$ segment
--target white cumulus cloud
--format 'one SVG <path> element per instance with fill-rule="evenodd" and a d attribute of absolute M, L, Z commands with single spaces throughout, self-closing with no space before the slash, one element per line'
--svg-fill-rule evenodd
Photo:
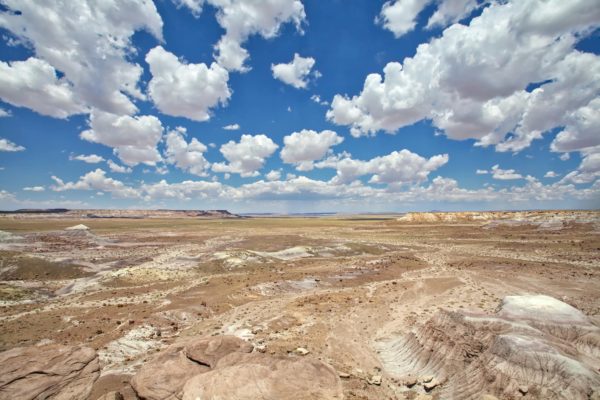
<path fill-rule="evenodd" d="M 108 159 L 110 160 L 107 160 L 107 164 L 109 168 L 112 172 L 123 173 L 130 173 L 132 172 L 132 168 L 123 166 L 116 163 L 112 160 Z"/>
<path fill-rule="evenodd" d="M 65 182 L 56 176 L 52 176 L 52 180 L 56 183 L 50 187 L 53 191 L 80 190 L 91 190 L 108 192 L 119 198 L 134 198 L 139 197 L 139 192 L 135 189 L 127 186 L 122 182 L 106 176 L 106 172 L 99 168 L 84 175 L 76 182 Z"/>
<path fill-rule="evenodd" d="M 565 2 L 558 0 L 521 0 L 502 2 L 494 2 L 467 25 L 455 24 L 445 29 L 442 35 L 418 46 L 416 54 L 399 62 L 388 63 L 383 70 L 383 76 L 377 73 L 366 76 L 362 92 L 355 96 L 335 95 L 327 115 L 328 119 L 337 124 L 350 126 L 353 136 L 372 135 L 380 131 L 394 133 L 401 128 L 427 118 L 448 137 L 456 140 L 475 139 L 478 146 L 494 145 L 498 151 L 519 151 L 551 129 L 562 126 L 574 127 L 577 117 L 588 112 L 585 108 L 595 109 L 594 101 L 600 92 L 600 56 L 575 50 L 576 43 L 590 33 L 600 20 L 600 8 L 591 0 L 576 0 Z M 535 83 L 538 87 L 528 92 L 528 86 Z"/>
<path fill-rule="evenodd" d="M 269 181 L 277 181 L 281 179 L 281 171 L 279 170 L 271 170 L 271 171 L 266 174 L 265 173 L 265 178 Z"/>
<path fill-rule="evenodd" d="M 319 132 L 304 129 L 299 132 L 294 132 L 290 135 L 284 137 L 284 146 L 280 153 L 282 160 L 286 163 L 295 165 L 297 170 L 302 171 L 308 171 L 313 169 L 313 162 L 321 159 L 325 157 L 331 147 L 342 143 L 344 139 L 335 132 L 330 130 L 326 130 Z"/>
<path fill-rule="evenodd" d="M 91 155 L 80 155 L 72 156 L 68 159 L 72 160 L 76 160 L 85 162 L 90 164 L 94 164 L 99 163 L 105 161 L 104 158 L 98 155 L 94 154 L 89 154 Z"/>
<path fill-rule="evenodd" d="M 16 144 L 6 139 L 2 138 L 0 138 L 0 152 L 15 152 L 24 151 L 25 147 Z"/>
<path fill-rule="evenodd" d="M 73 91 L 72 85 L 64 78 L 59 79 L 54 68 L 45 61 L 31 56 L 26 61 L 0 62 L 0 98 L 5 101 L 15 106 L 28 108 L 41 114 L 57 118 L 65 118 L 71 115 L 85 112 L 86 108 L 79 101 Z"/>
<path fill-rule="evenodd" d="M 361 176 L 371 175 L 369 183 L 382 183 L 392 185 L 400 185 L 410 183 L 417 183 L 426 180 L 431 172 L 439 168 L 447 163 L 449 159 L 447 154 L 435 155 L 428 159 L 421 156 L 408 150 L 404 149 L 399 151 L 394 151 L 388 155 L 377 157 L 367 161 L 352 159 L 349 154 L 345 153 L 337 156 L 332 156 L 314 165 L 318 168 L 332 168 L 336 169 L 336 175 L 332 180 L 332 184 L 342 184 L 351 182 Z"/>
<path fill-rule="evenodd" d="M 380 24 L 386 29 L 392 32 L 396 38 L 400 37 L 414 29 L 416 25 L 417 18 L 421 11 L 428 5 L 429 1 L 425 0 L 397 0 L 393 1 L 388 1 L 383 4 L 380 14 L 376 19 L 376 22 Z"/>
<path fill-rule="evenodd" d="M 188 143 L 185 139 L 187 131 L 185 127 L 179 127 L 168 132 L 165 139 L 166 143 L 165 157 L 167 162 L 174 165 L 183 170 L 195 175 L 202 176 L 207 176 L 207 169 L 211 166 L 204 156 L 204 154 L 207 150 L 206 146 L 193 137 Z"/>
<path fill-rule="evenodd" d="M 302 57 L 296 52 L 292 61 L 288 63 L 271 64 L 271 68 L 274 78 L 294 87 L 300 89 L 306 88 L 308 84 L 311 70 L 315 63 L 315 59 L 311 57 Z"/>
<path fill-rule="evenodd" d="M 134 166 L 140 163 L 154 165 L 162 159 L 156 147 L 162 136 L 163 128 L 159 119 L 150 115 L 132 117 L 127 115 L 117 115 L 95 110 L 90 114 L 90 129 L 81 132 L 80 137 L 88 141 L 105 145 L 113 148 L 116 155 L 128 166 Z"/>
<path fill-rule="evenodd" d="M 220 105 L 225 105 L 232 94 L 228 86 L 229 73 L 214 61 L 209 68 L 205 63 L 191 64 L 181 61 L 173 54 L 167 51 L 161 46 L 157 46 L 149 51 L 146 56 L 146 61 L 150 67 L 152 78 L 149 83 L 149 94 L 158 109 L 164 114 L 183 117 L 198 121 L 207 121 L 210 117 L 210 109 Z"/>
<path fill-rule="evenodd" d="M 35 186 L 31 187 L 24 187 L 23 189 L 24 191 L 39 192 L 45 191 L 45 188 L 42 186 Z"/>
<path fill-rule="evenodd" d="M 275 152 L 278 147 L 270 138 L 263 134 L 257 135 L 242 135 L 239 142 L 230 141 L 221 146 L 220 151 L 228 163 L 216 163 L 212 165 L 213 172 L 234 173 L 239 174 L 243 177 L 257 176 L 265 161 L 269 157 Z"/>
<path fill-rule="evenodd" d="M 2 97 L 12 104 L 28 107 L 43 114 L 63 118 L 69 115 L 83 112 L 85 108 L 94 107 L 108 112 L 120 114 L 133 114 L 138 110 L 132 99 L 145 99 L 137 84 L 143 72 L 142 66 L 128 60 L 135 50 L 130 39 L 137 30 L 146 30 L 156 38 L 162 40 L 162 19 L 152 1 L 122 0 L 74 0 L 59 2 L 41 2 L 34 0 L 3 0 L 6 11 L 0 13 L 0 26 L 10 32 L 19 42 L 27 44 L 34 50 L 35 57 L 26 61 L 20 68 L 34 68 L 42 74 L 38 79 L 30 79 L 24 82 L 14 82 L 12 86 L 18 85 L 31 94 L 37 94 L 38 100 L 25 101 L 17 97 L 18 93 L 3 91 Z M 21 74 L 10 70 L 2 72 L 0 76 L 10 73 L 9 79 L 22 80 Z M 58 80 L 54 71 L 59 71 L 65 76 Z M 17 68 L 14 61 L 12 67 Z"/>
<path fill-rule="evenodd" d="M 223 126 L 223 129 L 226 130 L 238 130 L 240 129 L 240 125 L 236 123 L 235 124 L 231 124 Z"/>
<path fill-rule="evenodd" d="M 300 0 L 205 0 L 217 9 L 217 21 L 226 32 L 215 46 L 215 56 L 218 63 L 229 71 L 249 71 L 245 63 L 250 54 L 242 46 L 249 37 L 256 34 L 268 39 L 277 36 L 281 25 L 288 22 L 294 23 L 297 29 L 302 32 L 301 25 L 306 16 L 303 4 Z"/>
<path fill-rule="evenodd" d="M 501 180 L 511 180 L 522 179 L 523 177 L 521 174 L 517 173 L 514 169 L 510 169 L 506 170 L 500 168 L 498 164 L 495 164 L 491 169 L 492 178 L 494 179 Z"/>

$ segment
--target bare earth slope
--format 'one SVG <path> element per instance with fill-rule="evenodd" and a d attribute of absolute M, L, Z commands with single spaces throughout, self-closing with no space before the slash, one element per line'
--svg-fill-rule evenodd
<path fill-rule="evenodd" d="M 0 352 L 0 360 L 12 359 L 10 371 L 0 372 L 0 399 L 35 398 L 42 392 L 46 398 L 131 399 L 251 399 L 258 398 L 341 399 L 599 399 L 600 391 L 600 212 L 444 213 L 409 214 L 402 217 L 254 218 L 209 218 L 188 215 L 116 218 L 121 214 L 111 210 L 109 219 L 78 216 L 16 218 L 12 215 L 0 217 Z M 26 369 L 34 361 L 42 374 Z"/>

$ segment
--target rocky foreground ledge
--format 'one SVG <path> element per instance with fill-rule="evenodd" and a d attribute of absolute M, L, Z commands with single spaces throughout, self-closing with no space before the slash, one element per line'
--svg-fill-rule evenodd
<path fill-rule="evenodd" d="M 274 356 L 255 351 L 252 345 L 234 336 L 216 336 L 212 337 L 188 339 L 166 348 L 142 366 L 130 383 L 137 398 L 153 400 L 181 399 L 185 400 L 208 399 L 231 399 L 250 400 L 265 398 L 297 400 L 304 399 L 338 400 L 343 398 L 342 384 L 335 370 L 326 363 L 308 357 L 296 356 Z M 86 347 L 50 345 L 15 348 L 0 354 L 0 400 L 53 399 L 60 400 L 89 398 L 94 384 L 100 374 L 99 361 L 95 351 Z M 112 400 L 125 399 L 122 393 L 113 391 L 102 396 L 100 400 Z"/>
<path fill-rule="evenodd" d="M 365 381 L 370 385 L 388 385 L 402 399 L 566 399 L 600 400 L 600 329 L 577 309 L 557 299 L 542 295 L 506 296 L 495 314 L 440 311 L 429 320 L 414 327 L 406 334 L 376 341 L 375 346 L 383 367 L 382 375 Z M 161 400 L 281 399 L 292 400 L 344 400 L 344 388 L 340 377 L 347 379 L 351 375 L 336 371 L 333 367 L 301 351 L 283 355 L 272 355 L 235 336 L 218 336 L 184 338 L 151 356 L 130 379 L 122 382 L 121 389 L 91 394 L 101 370 L 98 356 L 94 350 L 86 347 L 45 344 L 23 348 L 15 348 L 0 354 L 0 400 L 22 399 Z"/>

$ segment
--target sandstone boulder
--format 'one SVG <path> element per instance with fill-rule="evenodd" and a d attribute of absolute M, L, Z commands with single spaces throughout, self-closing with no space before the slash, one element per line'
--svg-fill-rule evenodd
<path fill-rule="evenodd" d="M 169 347 L 158 354 L 155 358 L 144 364 L 140 370 L 131 381 L 131 385 L 139 396 L 148 400 L 156 400 L 179 399 L 179 394 L 187 380 L 195 376 L 209 371 L 216 366 L 217 362 L 228 355 L 250 353 L 253 349 L 252 345 L 234 336 L 218 336 L 214 337 L 189 339 Z"/>
<path fill-rule="evenodd" d="M 213 369 L 219 360 L 228 354 L 236 352 L 245 353 L 251 353 L 254 347 L 249 343 L 235 336 L 218 336 L 216 337 L 205 338 L 194 340 L 185 346 L 185 354 L 188 358 Z"/>
<path fill-rule="evenodd" d="M 88 397 L 92 389 L 93 384 L 99 376 L 99 361 L 96 353 L 92 348 L 77 346 L 65 346 L 52 344 L 43 346 L 34 346 L 23 348 L 16 348 L 0 353 L 0 399 L 5 400 L 49 399 L 58 400 L 84 399 Z"/>
<path fill-rule="evenodd" d="M 196 375 L 209 371 L 209 367 L 193 361 L 185 356 L 185 345 L 173 345 L 164 350 L 151 360 L 145 363 L 131 381 L 131 385 L 135 391 L 141 398 L 149 400 L 167 400 L 176 399 L 184 384 L 187 380 Z"/>

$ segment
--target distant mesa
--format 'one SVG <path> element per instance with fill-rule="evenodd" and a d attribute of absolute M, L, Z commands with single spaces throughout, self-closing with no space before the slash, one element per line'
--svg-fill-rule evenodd
<path fill-rule="evenodd" d="M 0 214 L 53 214 L 66 213 L 70 211 L 69 209 L 61 208 L 53 208 L 49 209 L 28 209 L 6 210 L 0 210 Z"/>
<path fill-rule="evenodd" d="M 559 230 L 563 228 L 565 223 L 594 223 L 596 224 L 600 222 L 600 212 L 591 210 L 533 210 L 531 211 L 476 211 L 454 212 L 410 212 L 396 219 L 399 222 L 417 224 L 435 224 L 478 223 L 483 224 L 484 229 L 491 229 L 502 226 L 509 226 L 532 225 L 536 226 L 541 230 Z"/>
<path fill-rule="evenodd" d="M 97 218 L 126 218 L 135 219 L 158 218 L 199 218 L 210 219 L 233 218 L 246 218 L 239 215 L 231 213 L 226 210 L 172 210 L 166 209 L 148 210 L 102 209 L 80 209 L 76 210 L 57 208 L 52 209 L 22 209 L 11 211 L 0 211 L 0 215 L 4 215 L 13 218 L 21 219 L 24 218 L 37 218 L 41 217 L 52 218 L 70 218 L 74 219 Z"/>

